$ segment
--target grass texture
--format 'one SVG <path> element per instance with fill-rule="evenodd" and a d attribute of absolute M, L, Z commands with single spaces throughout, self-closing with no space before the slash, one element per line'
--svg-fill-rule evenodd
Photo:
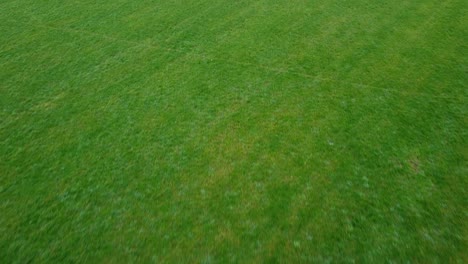
<path fill-rule="evenodd" d="M 385 262 L 466 263 L 468 246 L 467 123 L 468 40 L 467 1 L 415 0 L 411 1 L 337 0 L 167 0 L 60 1 L 2 0 L 0 6 L 0 263 L 136 262 L 203 263 L 248 262 L 381 263 Z"/>

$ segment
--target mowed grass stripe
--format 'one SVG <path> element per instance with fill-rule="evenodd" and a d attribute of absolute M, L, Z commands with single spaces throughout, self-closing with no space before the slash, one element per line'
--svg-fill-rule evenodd
<path fill-rule="evenodd" d="M 424 51 L 424 43 L 413 43 L 409 42 L 411 46 L 410 52 L 405 50 L 409 48 L 400 48 L 397 46 L 393 47 L 390 45 L 386 45 L 385 42 L 379 44 L 380 46 L 379 50 L 372 52 L 372 49 L 375 49 L 375 47 L 371 49 L 370 55 L 369 52 L 368 47 L 364 49 L 366 56 L 366 60 L 369 61 L 373 58 L 370 56 L 376 53 L 380 56 L 377 57 L 378 61 L 376 63 L 383 64 L 384 67 L 387 60 L 392 65 L 396 64 L 391 61 L 397 61 L 400 66 L 399 68 L 411 73 L 405 65 L 406 63 L 410 67 L 416 67 L 421 72 L 421 65 L 409 64 L 409 61 L 412 61 L 410 57 L 412 51 L 417 50 L 417 53 L 423 53 L 421 57 L 429 57 L 420 50 Z M 294 59 L 291 64 L 297 65 L 301 65 L 301 67 L 307 67 L 307 64 L 311 64 L 310 62 L 321 67 L 331 67 L 340 68 L 342 72 L 344 67 L 344 69 L 349 69 L 353 68 L 351 64 L 346 62 L 348 61 L 359 62 L 359 57 L 362 57 L 358 54 L 362 54 L 362 48 L 356 48 L 352 45 L 347 45 L 351 48 L 347 49 L 342 48 L 336 49 L 341 51 L 338 53 L 322 52 L 323 54 L 327 54 L 328 58 L 319 57 L 313 60 L 299 60 Z M 324 43 L 326 43 L 325 47 L 331 50 L 335 50 L 330 47 L 330 45 L 334 45 L 334 43 L 338 43 L 341 46 L 343 46 L 347 44 L 347 42 L 340 40 L 337 36 L 329 32 L 333 32 L 333 22 L 332 24 L 323 26 L 322 32 L 327 32 L 327 34 L 331 34 L 331 37 L 336 38 L 334 41 L 327 41 L 326 36 Z M 319 75 L 328 75 L 332 78 L 342 78 L 344 79 L 352 77 L 348 76 L 344 76 L 342 77 L 336 74 L 337 71 L 332 69 L 327 69 L 325 70 L 308 70 L 309 73 L 313 73 Z M 255 51 L 255 54 L 260 54 L 261 57 L 266 58 L 272 58 L 276 60 L 271 63 L 261 63 L 268 65 L 277 65 L 282 62 L 287 61 L 287 58 L 285 59 L 280 56 L 274 56 L 274 54 L 270 56 L 265 56 L 260 53 L 262 52 Z M 416 32 L 420 32 L 425 30 L 420 30 L 427 24 L 429 20 L 433 20 L 434 14 L 430 15 L 432 16 L 427 16 L 423 22 L 424 23 L 418 22 L 415 24 L 418 25 L 418 29 L 412 31 Z M 406 13 L 413 14 L 413 9 L 402 5 L 401 9 L 396 11 L 395 13 L 401 13 L 402 10 L 407 10 Z M 396 51 L 392 52 L 395 54 L 399 54 L 398 56 L 391 56 L 393 55 L 380 51 L 384 48 L 389 48 Z M 310 50 L 316 47 L 312 46 L 307 47 L 294 47 L 295 50 Z M 277 47 L 273 46 L 270 50 L 279 52 L 284 53 L 284 49 Z M 426 11 L 429 8 L 425 5 L 422 5 L 419 3 L 417 3 L 416 7 Z M 330 61 L 336 61 L 346 65 L 341 65 L 333 66 L 333 63 L 330 64 Z M 398 38 L 406 38 L 411 35 L 405 35 L 394 34 Z M 272 27 L 269 23 L 268 25 L 269 30 L 275 29 L 273 30 L 280 31 L 273 25 Z M 383 33 L 389 31 L 385 28 L 381 28 L 378 32 Z M 401 86 L 401 82 L 399 82 L 390 87 L 397 87 Z M 453 21 L 459 21 L 456 16 L 451 15 L 450 17 L 453 18 Z M 294 26 L 289 26 L 286 31 L 291 32 Z M 347 32 L 348 35 L 362 36 L 362 34 L 355 34 Z M 294 52 L 287 52 L 288 56 L 294 56 Z M 346 19 L 342 17 L 334 19 L 341 19 L 341 21 L 346 21 Z M 408 58 L 400 56 L 400 54 L 405 54 L 406 53 Z M 395 71 L 395 69 L 386 69 L 387 72 Z M 367 72 L 367 75 L 371 75 L 375 79 L 380 78 L 377 76 L 373 76 Z M 319 40 L 325 38 L 319 34 L 318 36 Z M 230 45 L 217 45 L 217 47 L 225 47 Z M 245 37 L 239 37 L 236 39 L 245 40 Z M 344 57 L 350 57 L 350 59 L 345 60 L 341 59 Z M 188 31 L 197 31 L 189 27 Z M 394 39 L 390 39 L 389 42 L 395 43 Z M 307 35 L 307 32 L 302 32 L 301 31 L 302 35 Z M 244 49 L 243 47 L 242 51 L 249 51 L 249 49 Z M 282 68 L 288 69 L 292 68 L 287 66 Z M 398 27 L 393 31 L 399 32 Z M 440 45 L 441 47 L 445 48 L 447 45 Z M 386 57 L 379 57 L 384 53 Z M 409 83 L 406 77 L 405 79 L 405 83 Z M 276 41 L 267 42 L 276 44 Z M 356 73 L 352 73 L 351 76 L 356 76 Z M 345 50 L 349 55 L 344 55 Z M 346 39 L 346 41 L 352 41 L 352 39 Z M 388 82 L 390 81 L 385 79 L 382 81 Z M 366 21 L 367 23 L 372 24 L 379 24 L 377 23 L 370 23 Z M 447 22 L 442 20 L 441 24 Z M 380 40 L 382 36 L 377 35 Z M 255 47 L 260 45 L 255 45 L 249 44 Z M 394 19 L 401 19 L 399 16 Z M 216 54 L 218 59 L 220 54 Z M 406 28 L 411 28 L 407 26 L 409 25 L 405 25 Z M 461 44 L 457 43 L 459 48 Z M 430 75 L 428 73 L 422 76 Z M 301 24 L 309 24 L 305 22 Z M 362 28 L 357 26 L 354 28 Z M 206 53 L 206 51 L 202 51 L 200 52 Z M 391 25 L 395 23 L 394 22 L 389 24 Z M 381 18 L 382 16 L 375 16 Z M 457 47 L 456 44 L 452 46 Z M 465 76 L 463 75 L 459 74 L 459 76 Z M 412 17 L 409 14 L 408 17 Z M 361 31 L 356 33 L 362 33 Z M 234 51 L 233 54 L 237 54 Z M 322 66 L 326 64 L 328 66 Z M 375 66 L 373 64 L 371 68 Z M 425 68 L 428 68 L 427 64 Z M 283 24 L 288 24 L 286 23 L 280 23 Z M 281 15 L 277 17 L 282 17 Z M 406 15 L 402 17 L 407 17 Z M 295 35 L 300 35 L 299 33 Z M 231 42 L 233 40 L 228 40 Z M 403 43 L 408 43 L 407 41 Z M 329 56 L 334 56 L 334 58 Z M 376 65 L 381 67 L 381 65 Z M 438 38 L 441 36 L 437 36 Z M 404 30 L 408 31 L 407 29 Z M 86 34 L 86 32 L 83 33 Z M 231 61 L 237 61 L 233 60 Z M 309 63 L 306 62 L 309 61 Z M 239 58 L 234 58 L 235 59 Z"/>
<path fill-rule="evenodd" d="M 286 67 L 282 68 L 277 66 L 270 66 L 259 63 L 252 63 L 240 61 L 219 58 L 219 57 L 207 55 L 205 50 L 200 53 L 190 51 L 191 55 L 198 57 L 203 60 L 214 60 L 246 66 L 256 67 L 280 73 L 288 72 L 303 77 L 315 79 L 339 81 L 343 79 L 338 76 L 328 77 L 329 78 L 324 77 L 319 73 L 316 75 L 305 73 L 301 70 L 293 69 L 293 67 Z M 183 49 L 170 48 L 159 45 L 157 43 L 145 41 L 143 42 L 131 41 L 124 39 L 115 38 L 91 32 L 78 30 L 69 28 L 62 28 L 40 25 L 36 25 L 40 27 L 44 26 L 47 29 L 57 31 L 63 31 L 67 33 L 75 33 L 81 35 L 97 37 L 97 38 L 101 37 L 109 41 L 125 42 L 125 44 L 139 46 L 145 46 L 155 48 L 162 49 L 162 52 L 169 51 L 177 53 L 180 52 L 189 52 Z M 389 87 L 384 87 L 374 86 L 358 82 L 347 82 L 345 78 L 343 81 L 346 84 L 351 84 L 372 89 L 384 89 L 391 90 L 394 92 L 400 92 L 401 89 L 396 89 L 401 86 Z M 460 78 L 464 76 L 459 74 L 454 80 L 456 81 L 455 85 L 459 86 L 461 81 Z M 428 96 L 430 97 L 434 95 L 427 93 L 416 93 L 415 95 Z M 441 95 L 435 97 L 452 99 L 453 98 Z M 461 98 L 458 95 L 458 99 L 464 99 L 463 93 Z M 421 77 L 419 79 L 425 79 L 427 78 Z M 449 92 L 454 90 L 450 89 Z M 409 92 L 405 90 L 404 92 Z"/>

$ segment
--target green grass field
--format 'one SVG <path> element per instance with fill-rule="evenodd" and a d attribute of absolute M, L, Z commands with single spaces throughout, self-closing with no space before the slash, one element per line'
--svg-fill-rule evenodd
<path fill-rule="evenodd" d="M 383 263 L 388 262 L 447 263 L 467 263 L 468 259 L 468 135 L 468 2 L 461 0 L 378 1 L 374 0 L 167 0 L 62 1 L 4 0 L 0 2 L 0 263 L 138 262 L 201 263 L 249 262 L 315 263 Z"/>

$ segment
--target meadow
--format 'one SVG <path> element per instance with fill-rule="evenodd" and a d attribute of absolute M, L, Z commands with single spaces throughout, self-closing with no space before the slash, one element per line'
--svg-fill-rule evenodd
<path fill-rule="evenodd" d="M 468 2 L 460 0 L 379 1 L 375 0 L 140 0 L 64 1 L 1 0 L 0 5 L 0 263 L 145 263 L 152 262 L 175 263 L 387 263 L 468 263 L 467 149 L 468 86 Z"/>

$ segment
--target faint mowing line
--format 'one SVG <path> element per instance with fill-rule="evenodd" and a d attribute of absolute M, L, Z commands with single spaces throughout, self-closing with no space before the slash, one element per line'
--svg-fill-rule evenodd
<path fill-rule="evenodd" d="M 316 81 L 323 81 L 334 82 L 338 84 L 349 85 L 359 87 L 363 87 L 369 89 L 380 90 L 395 93 L 400 93 L 401 91 L 397 89 L 370 85 L 361 83 L 341 81 L 330 78 L 325 78 L 321 77 L 321 74 L 313 75 L 290 70 L 290 68 L 279 68 L 271 67 L 254 63 L 244 62 L 233 60 L 225 60 L 214 57 L 208 56 L 205 54 L 192 54 L 193 56 L 223 63 L 234 64 L 261 69 L 270 72 L 280 74 L 290 74 Z M 133 45 L 134 47 L 147 47 L 172 52 L 187 53 L 187 51 L 173 48 L 165 47 L 155 44 L 151 41 L 147 42 L 135 41 L 113 37 L 105 34 L 100 34 L 88 31 L 64 27 L 57 27 L 40 23 L 41 21 L 32 17 L 32 20 L 39 23 L 27 23 L 28 25 L 70 33 L 85 35 L 91 36 L 107 40 L 121 42 Z M 446 96 L 434 96 L 423 93 L 414 93 L 414 95 L 438 99 L 445 99 L 455 101 L 460 100 L 459 98 Z M 466 96 L 462 96 L 462 100 L 464 100 Z M 18 21 L 12 21 L 16 23 Z"/>
<path fill-rule="evenodd" d="M 216 8 L 217 8 L 217 5 L 210 5 L 210 7 L 202 10 L 192 16 L 189 17 L 179 22 L 172 27 L 171 30 L 173 30 L 173 31 L 181 27 L 190 22 L 194 23 L 193 22 L 198 20 L 203 17 L 203 15 Z M 177 36 L 184 33 L 179 31 L 178 34 L 174 34 L 166 39 L 165 42 L 167 42 L 173 39 L 179 37 Z"/>
<path fill-rule="evenodd" d="M 369 89 L 380 90 L 388 92 L 397 93 L 401 93 L 401 90 L 393 89 L 385 87 L 374 86 L 361 83 L 341 81 L 342 80 L 336 80 L 331 78 L 327 78 L 321 77 L 321 74 L 313 75 L 298 72 L 289 70 L 289 68 L 283 69 L 285 68 L 277 68 L 261 65 L 254 63 L 242 62 L 231 60 L 222 60 L 214 58 L 213 60 L 216 60 L 220 62 L 230 63 L 245 66 L 257 68 L 276 73 L 283 74 L 290 74 L 298 76 L 316 81 L 334 82 L 339 84 L 355 86 L 356 87 L 361 87 Z M 441 99 L 456 100 L 456 97 L 442 96 L 434 96 L 422 93 L 414 93 L 414 95 L 423 96 L 432 98 Z"/>

